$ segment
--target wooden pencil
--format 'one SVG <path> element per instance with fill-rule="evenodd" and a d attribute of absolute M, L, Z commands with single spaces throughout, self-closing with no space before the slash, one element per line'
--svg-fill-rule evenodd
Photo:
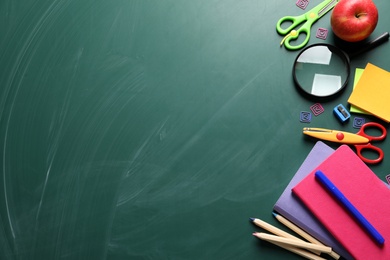
<path fill-rule="evenodd" d="M 319 241 L 291 222 L 282 216 L 278 214 L 273 212 L 273 214 L 276 219 L 287 227 L 289 228 L 308 241 L 314 244 L 321 245 L 325 245 Z M 333 251 L 332 252 L 328 254 L 335 259 L 337 259 L 336 260 L 340 258 L 340 255 Z"/>
<path fill-rule="evenodd" d="M 260 219 L 256 218 L 251 218 L 250 220 L 256 225 L 276 235 L 283 237 L 295 239 L 299 239 L 299 238 L 292 235 L 270 224 Z"/>
<path fill-rule="evenodd" d="M 294 240 L 305 242 L 305 241 L 280 229 L 260 219 L 256 218 L 251 218 L 250 220 L 256 225 L 276 235 L 287 238 L 296 239 Z M 322 253 L 318 251 L 312 249 L 310 251 L 318 255 L 319 255 Z"/>
<path fill-rule="evenodd" d="M 272 242 L 276 242 L 278 243 L 287 245 L 301 248 L 306 249 L 314 249 L 314 250 L 326 253 L 330 253 L 332 250 L 332 248 L 326 246 L 314 244 L 308 242 L 300 241 L 293 239 L 278 236 L 260 232 L 254 232 L 253 235 L 263 240 Z"/>
<path fill-rule="evenodd" d="M 294 253 L 303 257 L 307 259 L 316 260 L 327 260 L 317 255 L 302 249 L 296 247 L 283 244 L 277 242 L 267 241 L 269 242 L 284 249 Z"/>

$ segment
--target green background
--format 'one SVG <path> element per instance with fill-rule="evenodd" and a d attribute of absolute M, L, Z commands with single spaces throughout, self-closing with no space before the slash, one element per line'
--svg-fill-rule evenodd
<path fill-rule="evenodd" d="M 296 255 L 254 238 L 251 232 L 261 230 L 249 223 L 249 217 L 258 217 L 281 228 L 272 217 L 272 207 L 316 141 L 304 137 L 301 131 L 306 126 L 342 129 L 355 132 L 351 121 L 343 125 L 333 116 L 332 109 L 339 103 L 346 105 L 352 86 L 351 81 L 344 93 L 331 101 L 321 103 L 326 111 L 307 124 L 299 122 L 300 114 L 316 102 L 302 97 L 295 88 L 291 76 L 292 64 L 297 53 L 279 46 L 282 37 L 276 33 L 275 26 L 278 19 L 285 15 L 297 15 L 304 12 L 295 5 L 296 1 L 224 0 L 160 0 L 1 0 L 0 5 L 0 151 L 1 156 L 0 215 L 0 259 L 300 259 Z M 352 69 L 363 68 L 369 62 L 390 71 L 390 45 L 386 43 L 352 61 Z M 313 25 L 310 44 L 317 42 L 337 43 L 331 31 L 329 13 Z M 380 19 L 371 39 L 390 29 L 390 1 L 376 1 Z M 382 163 L 371 167 L 383 181 L 390 172 L 390 159 L 386 156 Z M 314 37 L 319 27 L 330 29 L 326 41 Z M 388 140 L 378 145 L 390 156 Z M 312 0 L 306 10 L 322 2 Z M 368 121 L 378 121 L 374 118 L 363 116 Z"/>

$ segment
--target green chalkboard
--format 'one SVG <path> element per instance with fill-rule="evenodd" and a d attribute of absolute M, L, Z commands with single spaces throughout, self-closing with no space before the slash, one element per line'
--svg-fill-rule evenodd
<path fill-rule="evenodd" d="M 303 12 L 293 1 L 227 0 L 199 0 L 189 1 L 167 0 L 40 0 L 29 1 L 1 0 L 0 5 L 0 184 L 0 259 L 300 259 L 296 255 L 255 239 L 251 233 L 259 229 L 249 222 L 249 217 L 257 217 L 281 227 L 271 216 L 272 207 L 314 144 L 313 140 L 302 137 L 301 128 L 308 125 L 299 121 L 300 111 L 307 111 L 314 102 L 300 95 L 294 86 L 291 75 L 292 62 L 298 53 L 279 46 L 282 37 L 275 30 L 276 20 L 285 15 L 296 15 Z M 314 118 L 309 125 L 353 131 L 352 122 L 342 125 L 332 114 L 333 107 L 340 103 L 345 104 L 353 86 L 351 81 L 345 92 L 335 99 L 322 103 L 326 112 Z M 369 53 L 365 53 L 352 61 L 351 68 L 364 67 L 368 61 L 390 71 L 390 46 L 385 43 Z M 335 43 L 327 14 L 313 26 L 310 43 L 321 42 Z M 381 17 L 372 38 L 388 30 L 390 2 L 376 1 Z M 390 172 L 390 159 L 386 157 L 382 164 L 371 167 L 382 180 Z M 329 29 L 328 39 L 324 40 L 315 37 L 315 30 L 321 27 Z M 379 145 L 389 157 L 390 149 L 387 141 Z M 310 1 L 309 8 L 322 1 Z M 364 116 L 367 120 L 376 121 L 374 117 Z"/>

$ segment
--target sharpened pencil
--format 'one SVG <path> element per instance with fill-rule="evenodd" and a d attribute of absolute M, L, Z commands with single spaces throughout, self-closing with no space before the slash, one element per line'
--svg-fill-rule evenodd
<path fill-rule="evenodd" d="M 332 252 L 332 248 L 330 247 L 314 244 L 308 242 L 300 241 L 293 239 L 278 236 L 260 232 L 254 232 L 253 235 L 263 240 L 271 242 L 276 242 L 282 244 L 301 248 L 306 249 L 311 249 L 322 252 L 326 253 L 330 253 Z"/>
<path fill-rule="evenodd" d="M 305 241 L 280 229 L 264 221 L 257 218 L 250 218 L 251 221 L 256 225 L 274 234 L 282 237 L 294 239 L 300 241 L 305 242 Z M 320 256 L 321 252 L 314 250 L 309 250 L 312 252 Z"/>
<path fill-rule="evenodd" d="M 285 226 L 289 228 L 308 241 L 314 244 L 321 245 L 325 245 L 319 241 L 291 222 L 287 219 L 280 215 L 274 212 L 273 213 L 274 217 L 281 223 L 285 225 Z M 337 259 L 336 260 L 340 258 L 340 255 L 333 251 L 332 252 L 328 254 L 335 259 Z"/>
<path fill-rule="evenodd" d="M 307 259 L 316 260 L 327 260 L 315 254 L 309 252 L 303 249 L 298 248 L 296 247 L 283 244 L 275 242 L 269 241 L 267 242 L 269 242 L 284 249 L 294 253 L 303 257 Z"/>

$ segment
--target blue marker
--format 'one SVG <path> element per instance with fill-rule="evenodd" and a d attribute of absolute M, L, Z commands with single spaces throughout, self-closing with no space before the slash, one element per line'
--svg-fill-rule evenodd
<path fill-rule="evenodd" d="M 379 245 L 383 245 L 385 240 L 382 236 L 369 222 L 353 205 L 342 193 L 325 175 L 324 173 L 319 170 L 315 172 L 315 178 L 320 181 L 323 185 L 345 208 L 358 222 L 369 234 Z"/>

